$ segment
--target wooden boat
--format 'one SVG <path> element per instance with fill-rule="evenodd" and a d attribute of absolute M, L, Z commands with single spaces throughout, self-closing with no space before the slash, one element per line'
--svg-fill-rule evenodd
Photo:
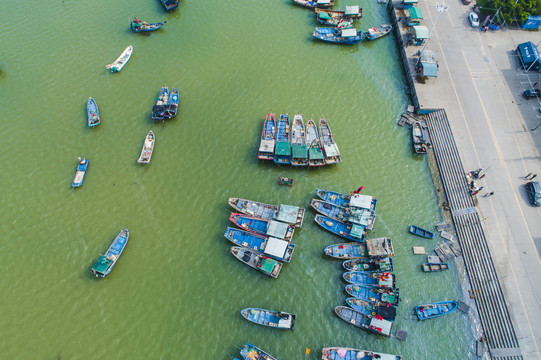
<path fill-rule="evenodd" d="M 140 163 L 150 163 L 155 143 L 155 137 L 153 131 L 151 131 L 153 130 L 149 131 L 145 138 L 144 144 L 139 158 L 137 162 Z"/>
<path fill-rule="evenodd" d="M 353 298 L 347 298 L 346 301 L 347 305 L 353 309 L 365 315 L 380 316 L 384 319 L 390 321 L 396 320 L 397 308 L 388 303 L 387 304 L 370 302 Z"/>
<path fill-rule="evenodd" d="M 332 204 L 337 205 L 343 207 L 348 207 L 350 202 L 351 196 L 349 195 L 344 194 L 327 190 L 325 189 L 317 189 L 316 192 L 317 196 L 321 198 L 323 200 Z"/>
<path fill-rule="evenodd" d="M 331 257 L 341 259 L 370 258 L 380 258 L 389 257 L 394 255 L 391 239 L 383 237 L 375 238 L 367 239 L 362 243 L 357 242 L 349 243 L 335 244 L 327 246 L 324 250 L 325 254 Z"/>
<path fill-rule="evenodd" d="M 276 359 L 264 351 L 257 347 L 248 343 L 246 343 L 240 351 L 240 353 L 244 360 L 276 360 Z"/>
<path fill-rule="evenodd" d="M 177 89 L 178 88 L 173 88 L 170 93 L 164 111 L 164 118 L 166 118 L 170 119 L 176 116 L 177 114 L 179 102 L 179 93 Z"/>
<path fill-rule="evenodd" d="M 117 236 L 103 256 L 102 254 L 92 268 L 92 273 L 97 277 L 104 277 L 109 274 L 112 269 L 118 260 L 126 245 L 129 237 L 129 233 L 128 229 L 123 229 Z"/>
<path fill-rule="evenodd" d="M 255 251 L 243 247 L 233 246 L 230 251 L 237 259 L 249 266 L 264 273 L 265 274 L 274 278 L 277 278 L 282 267 L 282 263 L 275 260 L 271 259 L 267 256 Z"/>
<path fill-rule="evenodd" d="M 169 90 L 166 86 L 162 87 L 159 93 L 156 105 L 153 106 L 152 111 L 152 120 L 156 121 L 159 120 L 164 120 L 165 116 L 166 104 L 167 106 L 169 95 Z"/>
<path fill-rule="evenodd" d="M 397 355 L 393 355 L 382 353 L 373 352 L 368 350 L 360 350 L 351 348 L 337 347 L 328 347 L 322 349 L 322 360 L 401 360 L 402 356 Z"/>
<path fill-rule="evenodd" d="M 260 325 L 277 328 L 279 329 L 294 330 L 295 321 L 296 315 L 284 312 L 278 311 L 268 310 L 256 308 L 247 308 L 240 311 L 242 316 L 247 320 Z"/>
<path fill-rule="evenodd" d="M 262 131 L 259 149 L 257 157 L 261 160 L 274 160 L 274 154 L 276 130 L 276 126 L 275 117 L 274 113 L 268 113 L 264 122 L 263 130 Z"/>
<path fill-rule="evenodd" d="M 100 124 L 100 119 L 99 112 L 97 104 L 93 98 L 89 97 L 87 104 L 87 118 L 88 126 L 91 127 L 96 126 Z"/>
<path fill-rule="evenodd" d="M 325 216 L 335 220 L 344 222 L 348 221 L 349 216 L 347 208 L 336 205 L 319 199 L 311 199 L 310 205 L 318 212 Z"/>
<path fill-rule="evenodd" d="M 409 232 L 412 234 L 422 237 L 430 239 L 433 239 L 434 237 L 434 233 L 431 232 L 420 227 L 414 225 L 410 225 Z"/>
<path fill-rule="evenodd" d="M 345 238 L 352 241 L 356 241 L 361 242 L 364 240 L 365 232 L 365 228 L 356 224 L 351 224 L 343 222 L 338 221 L 322 215 L 316 215 L 315 220 L 319 225 L 328 231 L 334 234 Z"/>
<path fill-rule="evenodd" d="M 294 225 L 297 227 L 301 227 L 304 219 L 305 209 L 295 206 L 281 204 L 277 206 L 240 198 L 229 198 L 227 203 L 237 211 L 244 214 L 269 220 L 276 220 L 285 223 Z"/>
<path fill-rule="evenodd" d="M 309 119 L 306 126 L 306 142 L 308 149 L 308 162 L 309 166 L 321 166 L 325 165 L 325 160 L 323 152 L 315 123 L 312 119 Z"/>
<path fill-rule="evenodd" d="M 316 28 L 313 34 L 314 37 L 320 40 L 327 42 L 343 44 L 355 44 L 363 40 L 364 35 L 362 31 L 354 28 L 344 28 L 340 29 L 334 28 Z"/>
<path fill-rule="evenodd" d="M 174 10 L 179 6 L 180 0 L 159 0 L 167 11 L 171 11 Z"/>
<path fill-rule="evenodd" d="M 455 301 L 445 301 L 429 304 L 416 306 L 414 310 L 419 320 L 424 320 L 436 317 L 447 314 L 453 311 L 458 307 L 458 303 Z"/>
<path fill-rule="evenodd" d="M 353 6 L 346 6 L 346 10 L 332 10 L 317 8 L 315 10 L 317 21 L 323 24 L 333 26 L 337 26 L 341 20 L 347 20 L 352 21 L 361 19 L 362 15 L 362 9 L 357 5 Z"/>
<path fill-rule="evenodd" d="M 353 259 L 344 261 L 342 265 L 348 271 L 378 272 L 391 272 L 394 270 L 392 258 L 383 258 L 381 259 Z"/>
<path fill-rule="evenodd" d="M 264 219 L 238 213 L 232 213 L 229 219 L 237 226 L 249 232 L 256 234 L 273 237 L 291 242 L 292 237 L 294 232 L 295 226 L 277 221 Z"/>
<path fill-rule="evenodd" d="M 335 313 L 343 320 L 349 323 L 366 331 L 381 335 L 388 337 L 391 337 L 391 332 L 393 323 L 378 316 L 365 315 L 351 308 L 344 306 L 336 306 L 335 309 Z"/>
<path fill-rule="evenodd" d="M 110 72 L 118 72 L 122 70 L 122 69 L 129 60 L 133 51 L 133 46 L 129 45 L 122 53 L 113 63 L 106 65 L 107 70 L 108 69 L 112 71 Z"/>
<path fill-rule="evenodd" d="M 148 23 L 139 19 L 135 18 L 131 21 L 130 25 L 130 29 L 135 32 L 149 32 L 157 30 L 161 28 L 166 22 L 166 21 L 154 23 Z"/>
<path fill-rule="evenodd" d="M 282 177 L 283 176 L 279 177 L 278 182 L 279 185 L 283 185 L 291 187 L 293 184 L 294 178 Z"/>
<path fill-rule="evenodd" d="M 276 132 L 276 139 L 274 157 L 274 161 L 276 164 L 283 165 L 291 164 L 291 136 L 290 129 L 289 118 L 287 114 L 281 114 L 277 125 Z"/>
<path fill-rule="evenodd" d="M 334 6 L 335 0 L 291 0 L 298 5 L 309 8 L 330 8 Z"/>
<path fill-rule="evenodd" d="M 302 115 L 298 114 L 293 117 L 294 119 L 292 125 L 291 143 L 292 155 L 291 161 L 291 165 L 296 166 L 308 166 L 308 151 L 306 143 L 305 130 Z"/>
<path fill-rule="evenodd" d="M 345 272 L 343 275 L 343 279 L 349 283 L 356 285 L 378 287 L 389 288 L 396 289 L 396 282 L 395 275 L 387 272 L 379 273 L 371 273 L 359 272 L 355 271 L 353 272 Z"/>
<path fill-rule="evenodd" d="M 329 126 L 325 118 L 321 118 L 319 122 L 319 133 L 321 144 L 323 148 L 325 156 L 325 164 L 335 164 L 341 162 L 341 156 L 338 148 L 334 140 L 334 138 Z"/>
<path fill-rule="evenodd" d="M 444 263 L 425 263 L 421 265 L 423 272 L 436 272 L 446 270 L 450 269 L 449 268 L 448 264 Z"/>
<path fill-rule="evenodd" d="M 88 159 L 84 158 L 83 159 L 79 157 L 78 159 L 78 163 L 76 171 L 73 182 L 72 183 L 72 188 L 80 187 L 82 184 L 88 167 L 89 161 Z"/>
<path fill-rule="evenodd" d="M 426 143 L 424 137 L 424 133 L 421 124 L 417 121 L 413 123 L 412 128 L 412 135 L 413 141 L 414 151 L 419 154 L 423 154 L 427 153 Z"/>
<path fill-rule="evenodd" d="M 366 39 L 369 40 L 374 40 L 389 34 L 392 29 L 392 26 L 388 24 L 383 24 L 381 25 L 373 28 L 369 28 L 367 32 L 364 33 Z"/>
<path fill-rule="evenodd" d="M 295 246 L 283 240 L 277 239 L 273 237 L 268 237 L 229 227 L 228 227 L 224 235 L 225 237 L 236 245 L 248 248 L 262 253 L 265 255 L 280 261 L 290 262 Z"/>
<path fill-rule="evenodd" d="M 346 292 L 350 295 L 359 300 L 363 300 L 367 301 L 376 302 L 388 303 L 395 306 L 398 306 L 400 301 L 398 289 L 374 288 L 350 284 L 345 287 Z"/>

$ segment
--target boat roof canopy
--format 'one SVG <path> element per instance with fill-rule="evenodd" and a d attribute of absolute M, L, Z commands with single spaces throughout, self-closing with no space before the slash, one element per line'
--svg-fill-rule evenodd
<path fill-rule="evenodd" d="M 273 269 L 276 262 L 274 260 L 262 258 L 260 262 L 261 267 L 265 272 L 270 273 L 271 273 Z"/>
<path fill-rule="evenodd" d="M 282 222 L 290 224 L 295 224 L 297 220 L 298 215 L 300 208 L 296 206 L 280 204 L 278 212 L 276 216 L 276 219 Z"/>
<path fill-rule="evenodd" d="M 352 210 L 352 211 L 348 218 L 348 221 L 354 224 L 360 225 L 365 227 L 369 225 L 370 225 L 371 215 L 371 211 L 364 209 L 358 209 L 356 210 Z"/>
<path fill-rule="evenodd" d="M 355 224 L 353 224 L 350 231 L 350 235 L 357 238 L 362 238 L 364 234 L 365 227 Z"/>
<path fill-rule="evenodd" d="M 112 262 L 112 260 L 107 259 L 107 257 L 103 255 L 102 254 L 93 267 L 92 269 L 96 272 L 98 273 L 102 273 L 102 274 L 106 272 Z"/>
<path fill-rule="evenodd" d="M 357 30 L 353 28 L 350 28 L 346 29 L 342 29 L 341 32 L 342 37 L 356 37 L 357 35 Z"/>
<path fill-rule="evenodd" d="M 331 2 L 331 0 L 317 0 L 317 4 L 330 4 Z"/>
<path fill-rule="evenodd" d="M 350 6 L 346 6 L 345 9 L 345 15 L 357 15 L 359 12 L 359 6 L 357 5 L 354 5 Z"/>
<path fill-rule="evenodd" d="M 376 318 L 377 317 L 372 317 L 370 324 L 371 328 L 372 326 L 374 327 L 383 334 L 390 335 L 392 326 L 392 322 L 382 319 L 381 320 Z"/>
<path fill-rule="evenodd" d="M 289 244 L 288 242 L 283 240 L 272 237 L 269 237 L 267 244 L 263 253 L 280 258 L 284 258 L 286 253 L 287 248 Z"/>
<path fill-rule="evenodd" d="M 289 225 L 278 221 L 271 220 L 268 227 L 267 231 L 267 235 L 275 237 L 280 239 L 284 239 L 288 231 Z"/>
<path fill-rule="evenodd" d="M 291 155 L 291 144 L 288 142 L 276 142 L 275 147 L 275 154 L 278 155 L 286 156 Z"/>
<path fill-rule="evenodd" d="M 336 144 L 332 143 L 334 144 L 326 145 L 324 145 L 324 147 L 325 153 L 327 157 L 339 156 L 340 154 L 340 153 Z"/>
<path fill-rule="evenodd" d="M 331 16 L 326 12 L 319 12 L 319 18 L 329 20 L 331 19 Z"/>
<path fill-rule="evenodd" d="M 355 194 L 350 197 L 350 205 L 351 207 L 355 207 L 363 209 L 370 209 L 373 197 L 369 195 Z"/>
<path fill-rule="evenodd" d="M 292 156 L 295 158 L 307 158 L 308 156 L 307 146 L 304 144 L 292 144 L 291 146 L 292 152 Z"/>
<path fill-rule="evenodd" d="M 423 16 L 420 8 L 416 7 L 412 7 L 408 9 L 410 16 L 411 19 L 423 19 Z"/>

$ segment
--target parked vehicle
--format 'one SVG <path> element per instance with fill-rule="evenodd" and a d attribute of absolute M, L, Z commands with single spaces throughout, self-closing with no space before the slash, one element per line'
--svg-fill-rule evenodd
<path fill-rule="evenodd" d="M 527 183 L 526 184 L 526 188 L 530 201 L 533 206 L 541 206 L 541 187 L 538 181 L 531 181 Z"/>
<path fill-rule="evenodd" d="M 530 89 L 525 91 L 524 90 L 523 96 L 528 99 L 537 97 L 541 97 L 541 89 Z"/>
<path fill-rule="evenodd" d="M 468 15 L 468 19 L 472 27 L 479 27 L 480 22 L 479 19 L 479 18 L 476 13 L 472 12 Z"/>

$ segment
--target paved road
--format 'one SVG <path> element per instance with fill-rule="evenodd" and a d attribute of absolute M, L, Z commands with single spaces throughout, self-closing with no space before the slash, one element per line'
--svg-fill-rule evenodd
<path fill-rule="evenodd" d="M 541 178 L 541 162 L 539 156 L 541 145 L 541 127 L 531 132 L 541 123 L 540 102 L 536 100 L 523 100 L 521 92 L 541 80 L 539 74 L 526 74 L 522 71 L 517 71 L 517 61 L 512 51 L 518 43 L 531 40 L 535 44 L 541 41 L 541 34 L 516 30 L 482 32 L 470 26 L 466 18 L 472 6 L 465 6 L 458 0 L 452 0 L 447 4 L 448 8 L 439 18 L 426 48 L 434 51 L 439 64 L 439 78 L 415 84 L 421 105 L 425 108 L 445 108 L 465 167 L 472 170 L 482 167 L 487 169 L 485 178 L 478 183 L 484 187 L 480 195 L 494 190 L 494 195 L 490 197 L 478 197 L 479 209 L 484 220 L 484 228 L 508 305 L 523 355 L 527 359 L 541 359 L 541 209 L 530 206 L 524 187 L 526 173 L 538 173 Z M 425 17 L 422 23 L 430 29 L 437 15 L 436 2 L 430 0 L 418 3 Z M 406 50 L 409 56 L 422 48 L 410 45 Z"/>

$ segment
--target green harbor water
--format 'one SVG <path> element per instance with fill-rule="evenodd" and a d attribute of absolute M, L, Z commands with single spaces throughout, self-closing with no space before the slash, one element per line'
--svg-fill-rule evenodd
<path fill-rule="evenodd" d="M 10 1 L 2 4 L 3 33 L 0 39 L 0 103 L 4 144 L 0 157 L 1 234 L 0 255 L 2 259 L 0 359 L 232 359 L 245 341 L 260 346 L 278 359 L 320 359 L 322 346 L 344 346 L 403 355 L 405 359 L 474 359 L 469 318 L 459 311 L 431 321 L 418 322 L 411 312 L 416 304 L 463 297 L 455 264 L 445 273 L 423 274 L 419 267 L 426 257 L 411 255 L 411 246 L 425 246 L 430 252 L 438 241 L 413 237 L 406 232 L 410 222 L 430 229 L 442 220 L 426 159 L 413 155 L 409 132 L 395 123 L 408 104 L 403 74 L 392 37 L 345 47 L 313 41 L 311 34 L 316 24 L 312 11 L 294 5 L 288 0 L 184 1 L 175 12 L 166 14 L 158 0 L 108 1 L 49 0 L 31 3 Z M 346 324 L 333 313 L 346 300 L 340 262 L 322 256 L 324 246 L 343 241 L 319 228 L 313 221 L 314 212 L 308 208 L 302 229 L 295 230 L 294 242 L 297 246 L 291 263 L 285 264 L 278 279 L 272 279 L 242 264 L 229 253 L 230 244 L 223 236 L 229 217 L 228 197 L 240 197 L 273 204 L 283 203 L 308 207 L 317 187 L 349 192 L 361 186 L 378 198 L 376 226 L 369 237 L 386 236 L 393 238 L 395 271 L 402 299 L 395 327 L 408 332 L 407 342 L 383 338 Z M 257 161 L 256 156 L 263 121 L 267 112 L 303 114 L 305 120 L 327 117 L 344 162 L 331 168 L 295 169 Z M 295 332 L 283 332 L 249 323 L 238 312 L 245 307 L 271 308 L 298 314 Z M 105 279 L 92 278 L 90 268 L 124 226 L 130 230 L 129 244 L 111 274 Z M 172 121 L 155 124 L 150 121 L 150 111 L 163 84 L 180 90 L 181 102 L 178 116 Z M 337 0 L 336 9 L 357 3 L 365 10 L 359 25 L 364 29 L 389 21 L 385 8 L 375 2 Z M 148 36 L 130 32 L 129 19 L 135 16 L 147 21 L 168 20 L 163 29 Z M 146 132 L 152 129 L 156 135 L 156 146 L 150 166 L 136 164 Z M 86 101 L 92 95 L 100 107 L 102 124 L 93 130 L 86 126 Z M 104 69 L 130 44 L 135 48 L 131 60 L 120 73 L 112 74 Z M 78 155 L 90 159 L 90 166 L 81 189 L 71 190 Z M 278 176 L 294 177 L 293 188 L 277 186 Z"/>

